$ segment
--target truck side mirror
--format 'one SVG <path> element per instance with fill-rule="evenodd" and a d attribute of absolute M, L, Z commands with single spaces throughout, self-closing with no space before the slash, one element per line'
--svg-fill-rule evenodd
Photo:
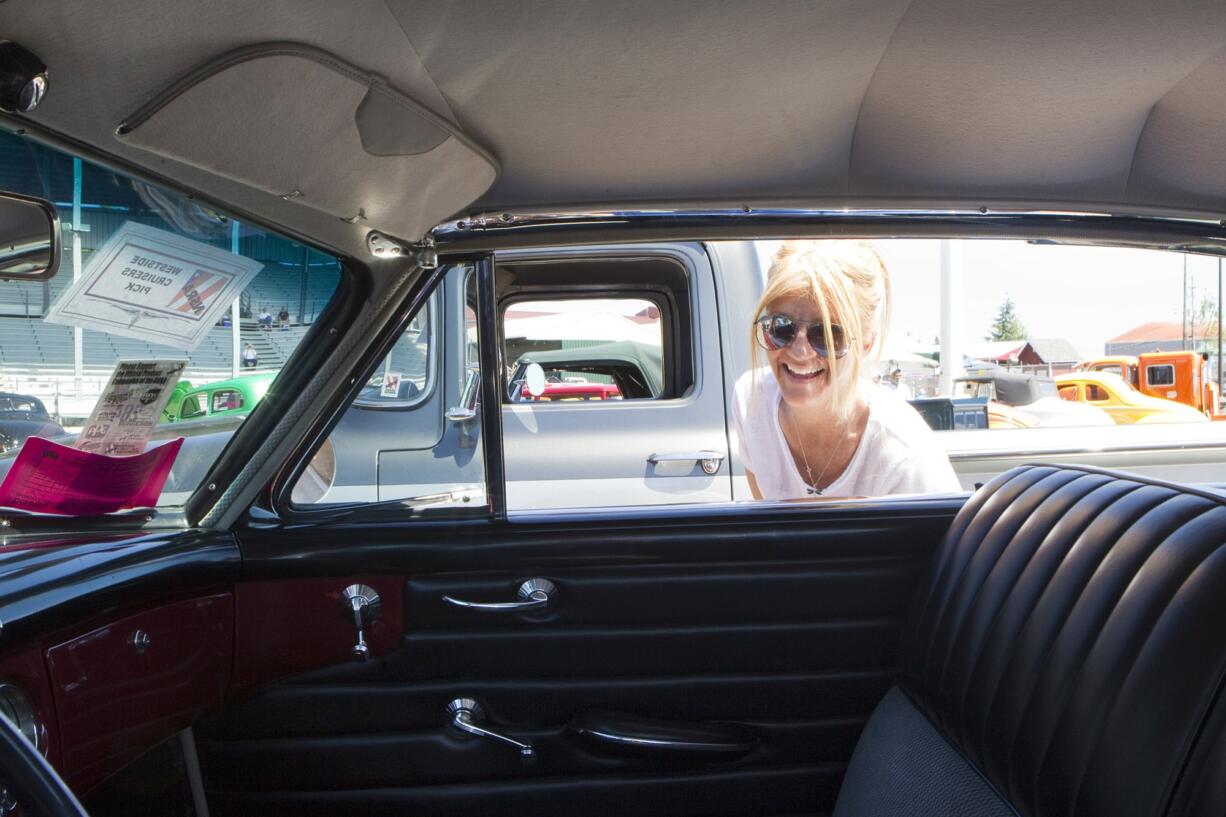
<path fill-rule="evenodd" d="M 445 413 L 447 420 L 456 425 L 459 431 L 460 446 L 466 448 L 475 446 L 479 424 L 474 422 L 479 419 L 480 375 L 476 368 L 471 368 L 468 373 L 461 396 L 460 405 L 449 408 Z"/>
<path fill-rule="evenodd" d="M 55 275 L 60 263 L 60 229 L 58 213 L 51 201 L 0 191 L 0 279 L 23 280 L 45 280 Z"/>

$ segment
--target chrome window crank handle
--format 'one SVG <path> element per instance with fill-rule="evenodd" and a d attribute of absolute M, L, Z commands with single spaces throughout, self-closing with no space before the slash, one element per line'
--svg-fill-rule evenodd
<path fill-rule="evenodd" d="M 370 652 L 364 633 L 366 626 L 378 618 L 380 611 L 380 598 L 377 592 L 368 586 L 359 584 L 347 586 L 341 593 L 341 602 L 344 609 L 351 615 L 356 632 L 356 643 L 351 650 L 351 654 L 358 660 L 363 661 L 369 658 Z"/>
<path fill-rule="evenodd" d="M 515 747 L 523 760 L 533 760 L 537 754 L 531 744 L 521 742 L 509 737 L 484 728 L 478 725 L 484 718 L 483 710 L 475 700 L 470 698 L 458 698 L 450 702 L 447 709 L 451 725 L 465 733 L 494 740 Z"/>
<path fill-rule="evenodd" d="M 462 608 L 489 611 L 519 612 L 543 609 L 549 606 L 556 594 L 556 586 L 547 579 L 535 578 L 524 582 L 518 589 L 517 594 L 519 601 L 510 602 L 487 603 L 466 601 L 447 595 L 442 597 L 445 602 Z"/>

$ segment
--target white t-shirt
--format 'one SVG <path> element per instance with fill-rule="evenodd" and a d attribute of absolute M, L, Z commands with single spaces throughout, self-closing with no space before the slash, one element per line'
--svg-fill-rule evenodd
<path fill-rule="evenodd" d="M 864 383 L 869 409 L 867 424 L 858 446 L 845 470 L 820 495 L 824 496 L 881 496 L 895 494 L 950 493 L 962 490 L 945 452 L 922 417 L 892 390 Z M 751 408 L 752 371 L 744 374 L 735 385 L 733 411 L 738 437 L 738 450 L 743 466 L 753 474 L 763 499 L 780 500 L 814 496 L 797 468 L 779 424 L 780 390 L 771 370 L 759 369 Z M 815 477 L 824 463 L 812 462 Z"/>

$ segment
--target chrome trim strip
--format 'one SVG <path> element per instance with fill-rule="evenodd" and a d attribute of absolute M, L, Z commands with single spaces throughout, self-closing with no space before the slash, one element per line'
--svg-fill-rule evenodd
<path fill-rule="evenodd" d="M 883 205 L 847 206 L 732 205 L 684 207 L 627 206 L 622 208 L 529 209 L 472 214 L 439 224 L 431 232 L 440 252 L 456 252 L 477 247 L 543 246 L 552 243 L 591 243 L 603 240 L 643 240 L 643 234 L 659 239 L 785 237 L 822 225 L 838 228 L 830 235 L 843 235 L 859 231 L 896 237 L 954 237 L 958 235 L 1007 234 L 1039 241 L 1085 236 L 1091 240 L 1076 243 L 1109 243 L 1226 254 L 1226 220 L 1217 214 L 1157 207 L 1143 208 L 1131 205 L 1073 204 L 1054 208 L 1020 203 L 983 204 L 960 201 L 938 208 L 930 202 L 916 202 L 915 207 L 898 201 Z M 639 234 L 609 238 L 618 232 Z"/>
<path fill-rule="evenodd" d="M 605 732 L 593 729 L 584 729 L 582 733 L 605 742 L 622 745 L 651 747 L 684 750 L 726 752 L 741 750 L 747 751 L 753 745 L 737 742 L 710 742 L 639 738 Z"/>
<path fill-rule="evenodd" d="M 1127 445 L 1114 445 L 1093 447 L 1087 446 L 1017 450 L 1013 449 L 998 449 L 947 451 L 947 455 L 951 460 L 982 459 L 1017 457 L 1030 458 L 1059 455 L 1100 454 L 1164 451 L 1215 450 L 1226 450 L 1226 440 L 1179 443 L 1147 443 Z"/>

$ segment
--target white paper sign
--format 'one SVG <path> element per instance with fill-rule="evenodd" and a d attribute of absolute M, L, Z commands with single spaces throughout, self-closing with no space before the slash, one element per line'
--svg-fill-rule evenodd
<path fill-rule="evenodd" d="M 387 398 L 395 398 L 399 396 L 399 392 L 402 374 L 394 372 L 386 372 L 383 377 L 381 392 L 381 396 Z"/>
<path fill-rule="evenodd" d="M 81 278 L 73 284 L 49 311 L 46 321 L 102 331 L 191 351 L 203 341 L 205 335 L 262 267 L 262 263 L 166 231 L 128 221 L 92 256 Z"/>
<path fill-rule="evenodd" d="M 186 364 L 187 360 L 150 360 L 146 361 L 120 361 L 77 440 L 76 448 L 85 451 L 115 456 L 132 456 L 143 452 Z"/>

